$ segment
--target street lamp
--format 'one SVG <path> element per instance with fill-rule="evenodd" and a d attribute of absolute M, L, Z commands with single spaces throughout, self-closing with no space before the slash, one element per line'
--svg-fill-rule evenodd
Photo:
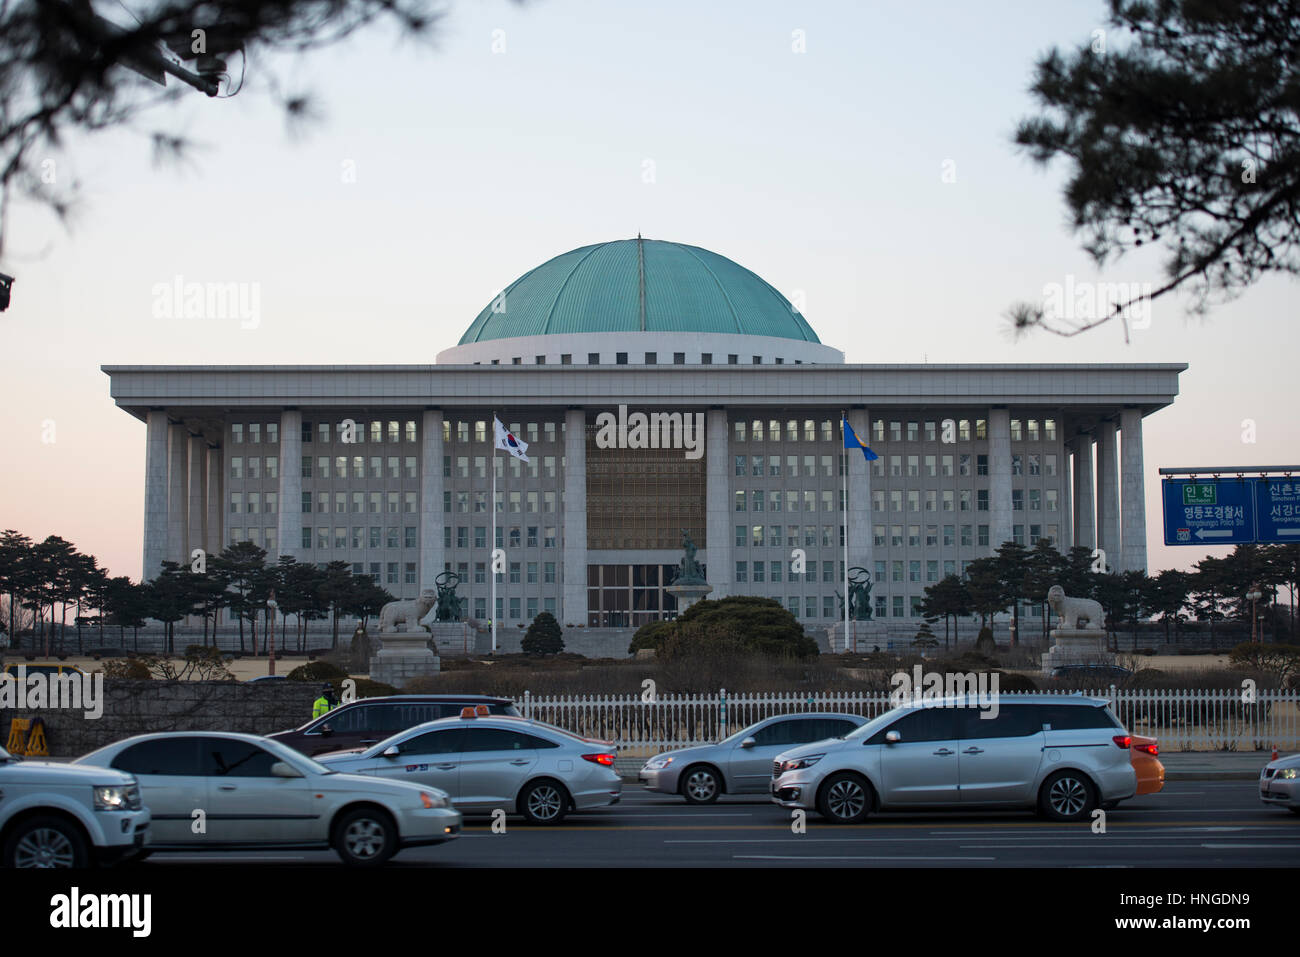
<path fill-rule="evenodd" d="M 1256 634 L 1256 602 L 1262 597 L 1262 593 L 1258 585 L 1252 585 L 1245 596 L 1251 603 L 1251 640 L 1253 644 L 1258 640 Z"/>
<path fill-rule="evenodd" d="M 276 610 L 278 606 L 274 596 L 273 589 L 268 596 L 267 605 L 270 611 L 269 648 L 268 675 L 275 675 L 275 664 L 276 660 L 275 649 L 275 635 L 274 633 Z"/>

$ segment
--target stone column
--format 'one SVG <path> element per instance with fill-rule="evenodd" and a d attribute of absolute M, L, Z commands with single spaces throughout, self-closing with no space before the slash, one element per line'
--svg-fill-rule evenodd
<path fill-rule="evenodd" d="M 188 442 L 187 485 L 187 550 L 183 560 L 184 565 L 191 562 L 191 553 L 196 549 L 206 549 L 206 503 L 204 495 L 204 484 L 206 477 L 206 442 L 201 435 L 191 435 Z"/>
<path fill-rule="evenodd" d="M 206 546 L 209 556 L 219 554 L 224 546 L 224 462 L 223 449 L 219 446 L 207 448 L 205 497 L 207 514 L 205 527 L 206 535 Z M 281 501 L 280 508 L 284 507 Z"/>
<path fill-rule="evenodd" d="M 1096 525 L 1093 456 L 1093 437 L 1085 433 L 1076 437 L 1073 468 L 1074 544 L 1092 549 L 1096 547 Z"/>
<path fill-rule="evenodd" d="M 1141 409 L 1125 408 L 1121 413 L 1121 502 L 1122 548 L 1119 568 L 1123 571 L 1132 570 L 1147 571 L 1144 483 L 1144 471 Z"/>
<path fill-rule="evenodd" d="M 734 516 L 731 485 L 731 470 L 728 466 L 729 452 L 729 424 L 726 409 L 708 409 L 706 416 L 706 545 L 704 550 L 707 567 L 707 579 L 714 589 L 710 597 L 715 600 L 731 595 L 734 571 L 734 545 L 733 536 Z"/>
<path fill-rule="evenodd" d="M 443 446 L 443 413 L 436 409 L 425 409 L 422 418 L 422 442 L 420 508 L 420 563 L 419 580 L 421 590 L 436 591 L 435 578 L 443 571 L 446 559 L 443 539 L 442 498 L 444 482 L 442 468 Z M 466 591 L 460 594 L 466 594 L 470 583 L 466 582 Z M 487 560 L 490 566 L 490 546 Z"/>
<path fill-rule="evenodd" d="M 1098 428 L 1097 441 L 1097 546 L 1104 551 L 1107 570 L 1120 570 L 1121 547 L 1116 424 L 1112 421 L 1102 421 Z"/>
<path fill-rule="evenodd" d="M 848 525 L 846 529 L 849 551 L 848 558 L 850 567 L 858 565 L 864 567 L 874 576 L 874 545 L 871 526 L 871 477 L 870 464 L 857 449 L 850 449 L 846 452 L 848 471 Z M 870 428 L 869 410 L 858 409 L 847 412 L 850 426 L 858 437 L 869 444 Z M 841 583 L 836 587 L 843 589 L 842 575 L 838 575 L 836 580 Z M 842 561 L 843 550 L 839 549 L 837 554 Z M 872 582 L 876 588 L 881 584 Z"/>
<path fill-rule="evenodd" d="M 990 554 L 995 553 L 998 547 L 1011 538 L 1012 528 L 1011 491 L 1011 455 L 1009 410 L 1004 407 L 989 409 L 989 444 Z"/>
<path fill-rule="evenodd" d="M 164 410 L 157 409 L 147 412 L 146 439 L 146 464 L 142 580 L 149 581 L 155 578 L 161 569 L 161 563 L 166 554 L 167 542 L 168 490 L 167 418 Z"/>
<path fill-rule="evenodd" d="M 1071 463 L 1072 443 L 1064 443 L 1062 463 L 1058 475 L 1060 486 L 1060 510 L 1061 535 L 1057 543 L 1057 549 L 1066 554 L 1073 545 L 1073 512 L 1071 487 L 1072 467 Z"/>
<path fill-rule="evenodd" d="M 187 491 L 188 431 L 183 424 L 171 423 L 168 427 L 168 486 L 166 559 L 183 564 L 187 556 L 187 530 L 186 525 L 188 517 Z"/>
<path fill-rule="evenodd" d="M 581 408 L 572 408 L 565 411 L 565 426 L 563 526 L 562 596 L 560 624 L 587 625 L 588 619 L 587 576 L 587 549 L 588 541 L 586 507 L 587 499 L 586 458 L 586 410 Z M 490 614 L 495 614 L 495 609 L 489 609 Z"/>
<path fill-rule="evenodd" d="M 300 411 L 293 409 L 282 410 L 280 421 L 280 478 L 279 493 L 280 505 L 278 531 L 280 556 L 291 556 L 300 559 L 302 526 L 301 498 L 302 485 L 301 466 L 302 451 L 301 434 L 302 415 Z"/>

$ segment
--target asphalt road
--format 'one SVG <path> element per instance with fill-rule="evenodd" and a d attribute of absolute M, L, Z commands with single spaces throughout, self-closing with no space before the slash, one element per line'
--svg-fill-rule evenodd
<path fill-rule="evenodd" d="M 625 786 L 623 800 L 613 808 L 569 816 L 558 828 L 532 828 L 517 817 L 507 818 L 505 833 L 493 833 L 488 819 L 470 819 L 462 836 L 446 845 L 404 850 L 390 863 L 390 868 L 550 867 L 1039 867 L 1128 868 L 1155 867 L 1294 867 L 1300 858 L 1300 816 L 1259 804 L 1255 782 L 1169 781 L 1161 793 L 1137 798 L 1108 813 L 1105 833 L 1093 833 L 1091 823 L 1064 825 L 1046 823 L 1027 813 L 877 814 L 862 826 L 828 826 L 810 813 L 805 834 L 793 833 L 791 813 L 760 798 L 725 799 L 709 807 L 689 807 L 679 798 L 647 793 L 637 783 Z M 139 872 L 157 872 L 172 866 L 342 867 L 336 855 L 326 851 L 158 853 L 139 865 Z"/>

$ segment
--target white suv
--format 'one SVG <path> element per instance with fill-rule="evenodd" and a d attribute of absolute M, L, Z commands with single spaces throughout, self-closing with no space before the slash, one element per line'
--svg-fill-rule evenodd
<path fill-rule="evenodd" d="M 17 759 L 0 747 L 0 865 L 11 867 L 87 867 L 94 863 L 110 863 L 143 854 L 150 837 L 151 813 L 141 805 L 140 790 L 134 777 L 114 770 Z"/>
<path fill-rule="evenodd" d="M 840 739 L 809 744 L 783 752 L 774 762 L 771 799 L 785 807 L 815 810 L 832 823 L 857 824 L 875 810 L 1032 808 L 1053 821 L 1085 821 L 1098 806 L 1132 797 L 1136 791 L 1136 775 L 1131 762 L 1131 737 L 1108 709 L 1107 700 L 1073 695 L 1017 695 L 998 698 L 998 708 L 963 706 L 969 703 L 947 699 L 904 706 L 887 712 Z"/>

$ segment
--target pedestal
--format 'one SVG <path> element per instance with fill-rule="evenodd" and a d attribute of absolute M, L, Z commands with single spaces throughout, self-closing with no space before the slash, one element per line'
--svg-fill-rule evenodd
<path fill-rule="evenodd" d="M 429 625 L 433 647 L 439 656 L 471 655 L 475 653 L 477 629 L 465 620 L 456 622 L 434 622 Z"/>
<path fill-rule="evenodd" d="M 436 674 L 440 671 L 440 659 L 429 647 L 430 635 L 422 629 L 418 632 L 384 634 L 380 636 L 382 647 L 370 661 L 370 679 L 400 688 L 411 679 Z"/>
<path fill-rule="evenodd" d="M 873 652 L 877 645 L 881 651 L 887 650 L 888 636 L 888 628 L 885 622 L 872 619 L 864 621 L 849 620 L 846 642 L 845 623 L 839 620 L 828 629 L 828 642 L 831 654 L 850 653 L 865 654 Z"/>
<path fill-rule="evenodd" d="M 1103 630 L 1058 628 L 1051 631 L 1050 635 L 1054 643 L 1042 657 L 1042 673 L 1049 677 L 1054 669 L 1063 666 L 1114 666 L 1116 656 L 1108 650 L 1106 634 Z"/>
<path fill-rule="evenodd" d="M 666 587 L 665 590 L 676 597 L 679 616 L 696 601 L 705 597 L 713 591 L 712 586 L 706 583 L 677 583 Z"/>

